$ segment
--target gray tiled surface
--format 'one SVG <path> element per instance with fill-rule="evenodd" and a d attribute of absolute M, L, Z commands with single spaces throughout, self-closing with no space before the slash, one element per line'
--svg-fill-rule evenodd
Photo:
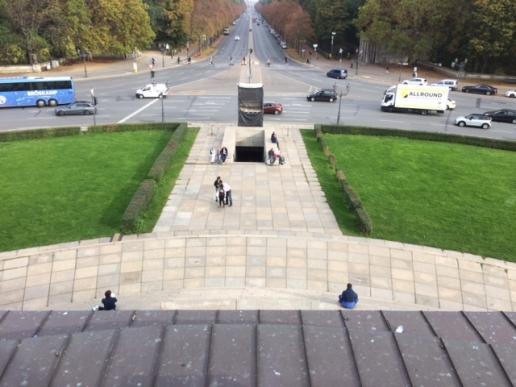
<path fill-rule="evenodd" d="M 192 149 L 186 164 L 171 194 L 154 231 L 159 232 L 221 230 L 266 230 L 277 231 L 281 230 L 318 232 L 336 235 L 340 234 L 335 218 L 327 204 L 322 190 L 307 155 L 299 130 L 287 127 L 275 129 L 282 144 L 280 149 L 287 160 L 286 165 L 269 167 L 263 163 L 234 163 L 230 162 L 220 165 L 209 163 L 209 152 L 211 148 L 218 149 L 221 145 L 225 127 L 213 125 L 209 127 L 203 126 Z M 214 199 L 214 191 L 213 182 L 218 175 L 232 186 L 233 207 L 219 208 Z M 241 133 L 246 128 L 237 128 L 237 133 Z"/>
<path fill-rule="evenodd" d="M 130 311 L 127 319 L 127 312 L 88 312 L 85 323 L 69 312 L 55 311 L 45 313 L 43 321 L 39 312 L 8 312 L 0 320 L 0 386 L 80 385 L 139 386 L 345 386 L 509 386 L 515 384 L 516 326 L 510 322 L 515 316 L 502 313 L 477 313 L 473 316 L 459 312 L 307 311 L 302 310 L 276 311 Z M 479 334 L 473 338 L 445 337 L 439 336 L 440 329 L 450 320 Z M 118 322 L 110 328 L 100 331 L 89 325 L 100 316 L 105 321 Z M 482 333 L 488 325 L 492 337 L 507 338 L 504 343 L 482 340 Z M 60 335 L 50 334 L 49 326 L 55 327 L 58 320 L 68 331 Z M 34 329 L 35 335 L 24 335 Z"/>

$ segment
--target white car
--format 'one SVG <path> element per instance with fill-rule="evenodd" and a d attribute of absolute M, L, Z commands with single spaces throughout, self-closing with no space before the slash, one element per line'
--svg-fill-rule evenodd
<path fill-rule="evenodd" d="M 148 84 L 144 87 L 136 90 L 136 97 L 140 99 L 145 98 L 165 98 L 168 93 L 168 86 L 163 83 L 151 83 L 153 84 Z"/>
<path fill-rule="evenodd" d="M 470 115 L 457 117 L 455 121 L 455 124 L 461 127 L 469 126 L 474 127 L 478 127 L 484 129 L 489 129 L 491 126 L 491 119 L 489 116 L 485 116 L 481 114 L 468 114 Z"/>
<path fill-rule="evenodd" d="M 516 98 L 516 90 L 510 90 L 505 93 L 505 96 L 512 98 Z"/>
<path fill-rule="evenodd" d="M 235 41 L 239 41 L 240 40 L 240 36 L 238 35 L 237 34 L 234 38 Z"/>
<path fill-rule="evenodd" d="M 428 84 L 427 80 L 423 78 L 411 78 L 413 79 L 405 80 L 401 83 L 403 84 L 412 85 L 419 85 L 424 86 Z"/>
<path fill-rule="evenodd" d="M 444 79 L 432 84 L 432 86 L 448 86 L 451 91 L 455 91 L 458 90 L 458 81 L 455 79 Z"/>
<path fill-rule="evenodd" d="M 456 107 L 456 101 L 449 99 L 448 98 L 447 105 L 447 110 L 454 110 Z"/>
<path fill-rule="evenodd" d="M 282 41 L 281 43 L 280 41 L 280 45 L 282 49 L 287 49 L 287 45 L 286 42 Z"/>

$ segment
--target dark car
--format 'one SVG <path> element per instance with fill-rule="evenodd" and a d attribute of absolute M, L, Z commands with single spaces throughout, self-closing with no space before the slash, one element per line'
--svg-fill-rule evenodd
<path fill-rule="evenodd" d="M 92 115 L 97 113 L 96 107 L 92 103 L 85 101 L 77 101 L 77 102 L 67 105 L 62 106 L 55 109 L 55 113 L 57 116 L 72 115 Z"/>
<path fill-rule="evenodd" d="M 273 114 L 278 115 L 276 114 L 281 114 L 283 110 L 283 108 L 282 104 L 276 103 L 265 103 L 263 108 L 264 110 L 264 114 Z"/>
<path fill-rule="evenodd" d="M 504 122 L 508 123 L 512 123 L 516 124 L 516 110 L 506 109 L 500 109 L 502 110 L 490 111 L 483 113 L 484 117 L 485 116 L 491 117 L 492 121 Z"/>
<path fill-rule="evenodd" d="M 329 71 L 326 74 L 327 77 L 338 79 L 346 79 L 347 77 L 347 70 L 345 69 L 333 69 Z"/>
<path fill-rule="evenodd" d="M 462 92 L 468 93 L 472 93 L 489 95 L 493 95 L 497 94 L 497 89 L 489 85 L 479 84 L 471 86 L 465 86 L 462 88 Z"/>
<path fill-rule="evenodd" d="M 307 100 L 310 101 L 321 101 L 334 102 L 337 98 L 337 96 L 335 90 L 331 89 L 322 89 L 322 90 L 314 92 L 307 96 Z"/>

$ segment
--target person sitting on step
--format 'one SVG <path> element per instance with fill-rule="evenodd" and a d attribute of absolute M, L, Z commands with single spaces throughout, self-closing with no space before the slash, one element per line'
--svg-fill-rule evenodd
<path fill-rule="evenodd" d="M 350 284 L 349 282 L 345 291 L 344 290 L 340 296 L 339 294 L 339 302 L 341 306 L 347 309 L 354 309 L 356 306 L 358 302 L 358 297 L 357 293 L 353 291 L 351 282 Z"/>

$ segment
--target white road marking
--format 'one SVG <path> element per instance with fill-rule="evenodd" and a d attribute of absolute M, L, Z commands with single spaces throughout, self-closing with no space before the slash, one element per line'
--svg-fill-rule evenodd
<path fill-rule="evenodd" d="M 154 99 L 147 104 L 142 107 L 134 112 L 123 118 L 119 121 L 116 123 L 121 124 L 125 122 L 138 114 L 152 105 L 158 101 L 160 100 L 158 99 Z"/>

